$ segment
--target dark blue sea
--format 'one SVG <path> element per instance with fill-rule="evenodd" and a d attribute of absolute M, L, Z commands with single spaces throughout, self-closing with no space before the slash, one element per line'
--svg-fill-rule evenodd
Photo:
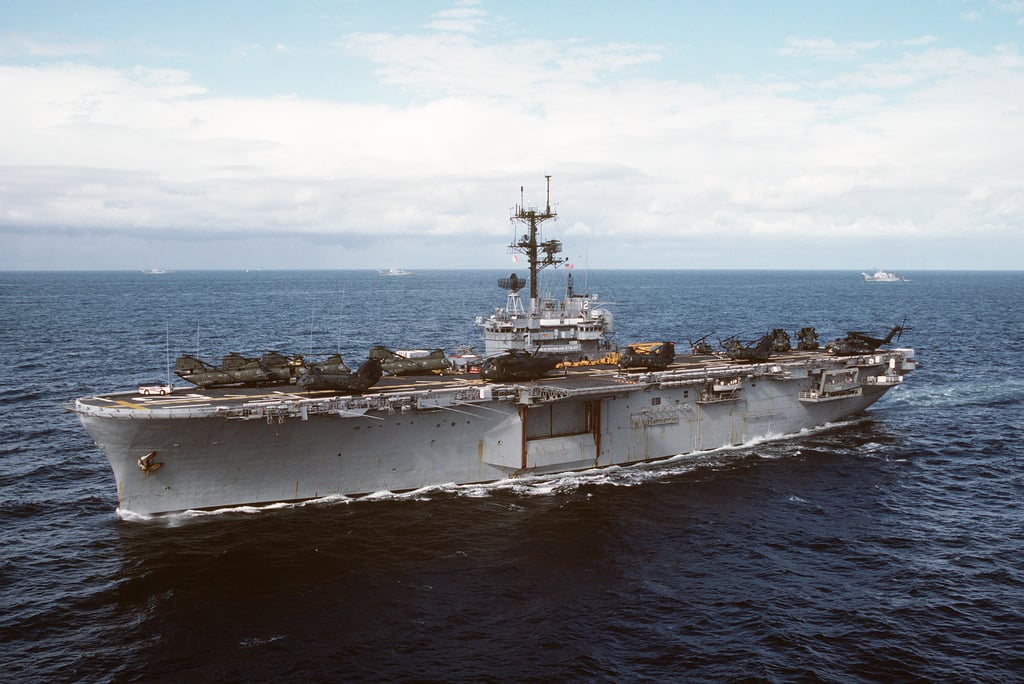
<path fill-rule="evenodd" d="M 370 271 L 368 272 L 0 273 L 0 435 L 0 677 L 4 682 L 479 681 L 860 681 L 1019 682 L 1024 671 L 1024 272 L 916 272 L 904 284 L 865 283 L 857 272 L 708 271 L 575 271 L 576 289 L 597 292 L 616 316 L 619 341 L 754 338 L 770 329 L 815 326 L 824 341 L 852 329 L 880 332 L 907 321 L 900 345 L 914 347 L 923 366 L 865 414 L 832 429 L 710 454 L 705 458 L 496 486 L 446 487 L 409 494 L 133 520 L 118 517 L 114 479 L 108 465 L 64 404 L 82 395 L 166 380 L 167 359 L 187 351 L 214 360 L 229 351 L 340 352 L 357 363 L 371 345 L 454 348 L 481 337 L 472 319 L 506 303 L 494 271 L 437 271 L 387 278 Z M 542 286 L 559 295 L 565 272 L 549 272 Z"/>

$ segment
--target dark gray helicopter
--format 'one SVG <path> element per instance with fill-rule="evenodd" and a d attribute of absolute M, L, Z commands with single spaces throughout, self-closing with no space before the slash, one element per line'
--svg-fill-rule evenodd
<path fill-rule="evenodd" d="M 844 338 L 838 338 L 826 345 L 826 350 L 831 354 L 839 356 L 846 356 L 872 353 L 881 346 L 890 343 L 894 337 L 898 341 L 904 331 L 909 329 L 900 324 L 890 329 L 889 333 L 883 338 L 877 338 L 860 331 L 848 331 Z"/>
<path fill-rule="evenodd" d="M 370 358 L 360 366 L 354 374 L 342 361 L 339 355 L 334 355 L 337 359 L 337 363 L 312 364 L 306 367 L 306 372 L 298 378 L 297 385 L 305 390 L 333 390 L 341 392 L 354 394 L 363 392 L 381 379 L 382 373 L 380 359 Z"/>
<path fill-rule="evenodd" d="M 430 351 L 423 350 L 407 351 L 392 351 L 381 345 L 370 348 L 369 356 L 380 360 L 383 371 L 391 375 L 405 375 L 435 373 L 440 373 L 449 369 L 450 365 L 442 349 L 437 349 Z"/>
<path fill-rule="evenodd" d="M 222 370 L 218 367 L 201 360 L 189 354 L 176 358 L 174 371 L 177 376 L 202 388 L 242 383 L 241 378 Z"/>
<path fill-rule="evenodd" d="M 636 343 L 628 345 L 625 350 L 620 352 L 618 365 L 619 369 L 642 369 L 665 370 L 675 359 L 675 350 L 674 343 L 670 341 L 658 342 Z"/>
<path fill-rule="evenodd" d="M 791 339 L 787 331 L 781 328 L 775 328 L 769 334 L 772 341 L 772 351 L 777 353 L 790 351 L 792 349 L 791 344 Z"/>
<path fill-rule="evenodd" d="M 289 384 L 295 382 L 304 367 L 304 361 L 301 355 L 289 357 L 276 351 L 270 351 L 262 355 L 259 360 L 260 366 L 268 376 L 269 384 Z"/>
<path fill-rule="evenodd" d="M 177 358 L 175 364 L 175 375 L 202 388 L 236 385 L 250 386 L 288 384 L 296 378 L 303 363 L 301 355 L 293 358 L 271 351 L 257 359 L 244 356 L 235 352 L 231 352 L 225 355 L 220 366 L 215 366 L 188 354 Z"/>
<path fill-rule="evenodd" d="M 742 342 L 731 338 L 722 343 L 722 347 L 730 360 L 752 362 L 763 362 L 768 360 L 773 352 L 774 340 L 771 334 L 766 334 L 756 341 L 748 343 Z"/>
<path fill-rule="evenodd" d="M 698 355 L 710 355 L 714 353 L 712 345 L 705 340 L 715 333 L 710 333 L 695 341 L 691 340 L 690 341 L 691 354 Z"/>
<path fill-rule="evenodd" d="M 797 334 L 798 343 L 796 348 L 799 350 L 817 350 L 819 347 L 817 331 L 812 327 L 803 327 Z"/>
<path fill-rule="evenodd" d="M 316 368 L 322 372 L 328 374 L 342 374 L 351 373 L 351 369 L 345 364 L 340 354 L 336 353 L 327 357 L 324 361 L 309 363 L 304 364 L 306 368 Z"/>
<path fill-rule="evenodd" d="M 495 381 L 527 381 L 537 379 L 553 369 L 561 361 L 557 357 L 535 354 L 519 350 L 510 350 L 504 353 L 485 358 L 481 366 L 480 374 L 484 380 Z"/>

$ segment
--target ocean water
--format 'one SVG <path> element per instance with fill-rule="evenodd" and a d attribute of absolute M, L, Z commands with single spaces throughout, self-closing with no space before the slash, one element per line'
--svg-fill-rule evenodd
<path fill-rule="evenodd" d="M 1024 273 L 918 272 L 906 284 L 864 283 L 856 272 L 576 271 L 576 289 L 598 292 L 616 316 L 618 341 L 753 338 L 773 327 L 815 326 L 824 341 L 853 328 L 880 332 L 907 320 L 901 344 L 914 347 L 923 366 L 864 415 L 830 429 L 664 463 L 489 486 L 443 487 L 414 493 L 122 521 L 110 468 L 63 403 L 82 395 L 165 380 L 167 359 L 186 351 L 214 359 L 229 351 L 334 352 L 358 363 L 370 345 L 454 348 L 481 336 L 472 319 L 505 304 L 493 271 L 437 271 L 390 279 L 372 272 L 268 272 L 88 273 L 0 273 L 0 339 L 5 368 L 0 388 L 0 673 L 11 682 L 394 681 L 1021 681 L 1024 673 Z M 557 294 L 565 274 L 551 272 L 542 285 Z"/>

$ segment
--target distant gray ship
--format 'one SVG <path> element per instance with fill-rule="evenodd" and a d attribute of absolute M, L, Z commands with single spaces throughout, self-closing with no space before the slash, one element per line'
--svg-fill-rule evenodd
<path fill-rule="evenodd" d="M 570 283 L 561 301 L 537 295 L 537 271 L 560 263 L 558 241 L 538 242 L 538 226 L 550 217 L 550 176 L 546 209 L 516 208 L 512 218 L 527 229 L 513 247 L 529 259 L 529 308 L 518 297 L 526 283 L 513 276 L 501 282 L 510 291 L 507 306 L 482 320 L 487 353 L 481 367 L 456 363 L 446 375 L 385 376 L 367 390 L 302 389 L 302 368 L 282 375 L 281 385 L 177 388 L 171 394 L 131 392 L 84 397 L 70 405 L 111 465 L 116 480 L 119 513 L 141 515 L 414 489 L 451 483 L 465 484 L 645 462 L 787 435 L 847 418 L 871 405 L 915 368 L 914 349 L 880 349 L 884 340 L 859 336 L 826 352 L 813 343 L 804 349 L 768 351 L 767 339 L 720 354 L 675 354 L 671 343 L 632 346 L 628 355 L 640 368 L 621 369 L 609 340 L 614 329 L 611 313 L 595 306 L 597 298 L 575 293 Z M 642 367 L 650 349 L 661 353 L 658 363 Z M 480 378 L 534 377 L 528 380 L 485 381 Z M 553 355 L 565 362 L 550 372 Z"/>
<path fill-rule="evenodd" d="M 887 272 L 880 269 L 877 269 L 874 274 L 865 272 L 861 274 L 865 281 L 870 282 L 906 282 L 909 280 L 903 276 L 902 276 L 892 272 Z"/>

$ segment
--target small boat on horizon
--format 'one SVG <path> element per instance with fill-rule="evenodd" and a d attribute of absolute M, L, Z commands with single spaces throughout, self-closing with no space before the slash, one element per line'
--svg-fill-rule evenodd
<path fill-rule="evenodd" d="M 865 281 L 870 282 L 907 282 L 908 279 L 898 274 L 877 269 L 873 275 L 862 271 L 862 275 Z"/>
<path fill-rule="evenodd" d="M 392 268 L 384 270 L 378 270 L 378 274 L 385 276 L 403 276 L 414 275 L 415 273 L 411 271 L 406 270 L 397 268 Z"/>

